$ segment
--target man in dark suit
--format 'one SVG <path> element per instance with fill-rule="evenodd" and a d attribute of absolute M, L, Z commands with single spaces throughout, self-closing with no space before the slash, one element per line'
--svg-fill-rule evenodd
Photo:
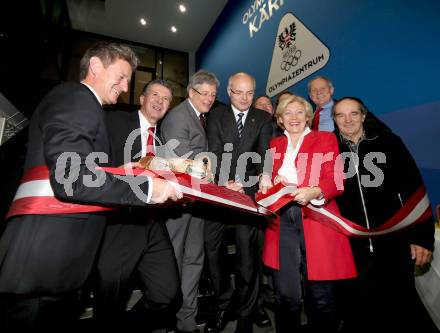
<path fill-rule="evenodd" d="M 143 178 L 144 182 L 138 185 L 123 180 L 95 169 L 95 161 L 104 162 L 110 150 L 108 135 L 104 121 L 102 104 L 114 104 L 121 93 L 127 91 L 130 79 L 138 61 L 134 53 L 129 47 L 114 43 L 98 43 L 87 50 L 80 63 L 80 83 L 65 83 L 56 87 L 45 97 L 36 110 L 30 123 L 29 142 L 23 182 L 11 208 L 21 214 L 10 218 L 0 242 L 0 326 L 10 328 L 19 326 L 69 328 L 78 316 L 77 300 L 79 291 L 90 273 L 105 227 L 106 217 L 95 205 L 120 205 L 145 206 L 147 202 L 163 202 L 169 198 L 175 200 L 182 195 L 164 180 Z"/>
<path fill-rule="evenodd" d="M 257 216 L 233 213 L 228 211 L 222 220 L 214 220 L 206 221 L 205 232 L 205 244 L 209 267 L 215 294 L 217 298 L 219 311 L 218 316 L 213 320 L 208 322 L 205 328 L 205 332 L 218 332 L 223 330 L 230 317 L 230 313 L 233 309 L 238 316 L 236 332 L 252 332 L 252 315 L 256 307 L 258 292 L 260 259 L 258 241 L 258 224 L 262 222 Z M 211 112 L 208 122 L 208 135 L 209 151 L 214 153 L 217 157 L 216 180 L 219 185 L 224 185 L 229 188 L 252 196 L 258 191 L 258 179 L 263 173 L 263 164 L 272 134 L 272 127 L 271 116 L 267 112 L 251 107 L 255 88 L 255 79 L 246 73 L 238 73 L 230 76 L 227 89 L 231 105 L 217 108 Z M 233 222 L 237 224 L 235 228 L 236 250 L 235 277 L 235 298 L 233 306 L 231 300 L 233 291 L 228 273 L 225 269 L 223 240 L 225 231 L 224 221 Z M 231 158 L 230 169 L 228 165 L 228 158 Z"/>
<path fill-rule="evenodd" d="M 177 332 L 198 332 L 195 319 L 197 312 L 197 292 L 204 261 L 204 228 L 203 211 L 198 203 L 168 210 L 168 217 L 166 224 L 174 249 L 181 278 L 181 287 L 183 298 L 182 306 L 177 313 Z M 161 135 L 164 143 L 169 143 L 170 140 L 177 140 L 178 146 L 164 157 L 183 157 L 194 159 L 207 153 L 208 143 L 205 128 L 205 116 L 210 110 L 215 100 L 219 82 L 213 73 L 201 70 L 196 73 L 191 77 L 187 88 L 188 98 L 170 111 L 164 119 L 161 126 Z"/>
<path fill-rule="evenodd" d="M 159 221 L 160 208 L 130 208 L 117 211 L 109 219 L 97 263 L 97 279 L 94 291 L 94 316 L 100 325 L 113 329 L 127 324 L 125 318 L 127 302 L 135 284 L 141 289 L 142 296 L 130 313 L 129 320 L 131 324 L 135 320 L 148 332 L 153 330 L 165 332 L 168 313 L 177 311 L 176 304 L 180 294 L 180 282 L 173 250 L 165 225 Z M 136 161 L 147 154 L 154 155 L 159 144 L 157 137 L 157 124 L 168 111 L 172 98 L 172 88 L 167 81 L 157 79 L 146 84 L 140 97 L 141 109 L 136 112 L 112 111 L 106 112 L 106 122 L 111 146 L 112 166 L 117 166 Z M 124 152 L 129 153 L 124 158 Z"/>

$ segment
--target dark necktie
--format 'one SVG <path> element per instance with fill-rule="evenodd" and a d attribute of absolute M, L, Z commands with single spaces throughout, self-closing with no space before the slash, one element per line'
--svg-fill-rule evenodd
<path fill-rule="evenodd" d="M 148 130 L 148 134 L 146 151 L 146 155 L 149 156 L 155 156 L 154 147 L 154 139 L 155 127 L 149 127 Z"/>
<path fill-rule="evenodd" d="M 311 129 L 315 131 L 317 131 L 319 130 L 320 114 L 320 113 L 323 109 L 324 108 L 320 108 L 316 110 L 314 116 L 312 123 L 312 125 Z"/>
<path fill-rule="evenodd" d="M 244 115 L 244 113 L 239 113 L 238 116 L 237 123 L 236 121 L 239 137 L 241 138 L 242 133 L 243 129 L 243 124 L 242 119 Z"/>
<path fill-rule="evenodd" d="M 206 129 L 206 120 L 205 115 L 204 113 L 200 113 L 199 117 L 201 125 L 203 129 Z"/>

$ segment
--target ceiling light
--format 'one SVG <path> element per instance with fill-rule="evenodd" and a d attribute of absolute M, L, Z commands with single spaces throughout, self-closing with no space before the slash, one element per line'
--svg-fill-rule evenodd
<path fill-rule="evenodd" d="M 140 21 L 141 25 L 145 25 L 144 26 L 148 23 L 147 22 L 145 18 L 141 18 Z"/>
<path fill-rule="evenodd" d="M 177 32 L 177 28 L 174 26 L 172 26 L 171 29 L 172 32 L 175 33 Z"/>
<path fill-rule="evenodd" d="M 182 4 L 179 5 L 179 9 L 182 13 L 186 12 L 186 6 Z"/>

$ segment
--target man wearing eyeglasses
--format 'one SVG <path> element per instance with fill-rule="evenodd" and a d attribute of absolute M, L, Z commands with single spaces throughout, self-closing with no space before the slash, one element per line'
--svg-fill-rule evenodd
<path fill-rule="evenodd" d="M 217 299 L 218 315 L 205 325 L 205 332 L 219 332 L 223 330 L 234 312 L 238 317 L 236 333 L 252 333 L 253 321 L 252 316 L 256 308 L 259 282 L 259 269 L 260 259 L 258 241 L 258 231 L 259 217 L 225 210 L 221 216 L 206 221 L 205 229 L 205 246 L 209 268 L 213 283 L 213 288 Z M 221 106 L 211 111 L 207 126 L 209 151 L 217 156 L 216 182 L 230 189 L 254 196 L 258 189 L 258 180 L 263 171 L 263 167 L 266 151 L 272 135 L 272 125 L 270 113 L 251 107 L 255 90 L 255 81 L 253 77 L 245 73 L 236 73 L 229 78 L 227 90 L 230 100 L 230 106 Z M 224 254 L 223 240 L 225 233 L 225 222 L 235 224 L 236 255 L 235 270 L 235 288 L 234 307 L 231 302 L 233 291 Z M 228 161 L 230 157 L 231 163 L 228 171 Z"/>
<path fill-rule="evenodd" d="M 176 332 L 198 332 L 195 318 L 197 313 L 197 292 L 204 261 L 204 228 L 203 211 L 198 204 L 190 205 L 167 209 L 168 218 L 166 224 L 174 249 L 181 278 L 181 286 L 183 301 L 181 308 L 177 313 Z M 219 81 L 213 73 L 201 70 L 196 73 L 191 77 L 187 88 L 188 98 L 170 111 L 164 119 L 161 128 L 163 143 L 167 143 L 170 140 L 177 140 L 178 144 L 173 153 L 179 157 L 183 156 L 192 159 L 200 153 L 207 152 L 208 144 L 205 128 L 206 121 L 204 117 L 210 110 L 215 100 Z"/>

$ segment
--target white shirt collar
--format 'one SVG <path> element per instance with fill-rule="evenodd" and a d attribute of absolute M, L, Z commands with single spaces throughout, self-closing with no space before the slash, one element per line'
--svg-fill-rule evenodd
<path fill-rule="evenodd" d="M 188 101 L 191 106 L 195 112 L 198 118 L 199 118 L 200 114 L 201 114 L 195 107 L 192 103 L 189 97 L 188 100 Z"/>
<path fill-rule="evenodd" d="M 298 143 L 301 142 L 305 135 L 309 134 L 311 131 L 311 129 L 307 126 L 306 126 L 298 141 Z M 289 144 L 291 144 L 291 141 L 289 133 L 288 134 L 287 130 L 284 130 L 284 134 L 287 136 Z"/>
<path fill-rule="evenodd" d="M 310 128 L 306 126 L 297 143 L 296 147 L 293 147 L 289 133 L 285 130 L 284 132 L 288 139 L 288 143 L 284 158 L 282 165 L 278 171 L 278 174 L 285 177 L 289 183 L 296 184 L 298 183 L 298 178 L 297 171 L 295 165 L 295 161 L 305 136 L 311 132 Z"/>
<path fill-rule="evenodd" d="M 242 121 L 243 125 L 244 124 L 249 111 L 249 109 L 245 111 L 239 111 L 236 107 L 231 104 L 231 107 L 234 113 L 235 119 L 239 118 L 238 117 L 238 114 L 243 114 Z"/>
<path fill-rule="evenodd" d="M 139 121 L 140 125 L 141 133 L 145 133 L 147 132 L 149 127 L 156 127 L 156 125 L 151 125 L 148 120 L 142 113 L 139 109 L 138 111 Z"/>
<path fill-rule="evenodd" d="M 103 104 L 99 96 L 95 90 L 88 84 L 84 82 L 80 82 L 84 85 L 94 94 L 98 101 L 101 105 L 102 106 Z"/>

